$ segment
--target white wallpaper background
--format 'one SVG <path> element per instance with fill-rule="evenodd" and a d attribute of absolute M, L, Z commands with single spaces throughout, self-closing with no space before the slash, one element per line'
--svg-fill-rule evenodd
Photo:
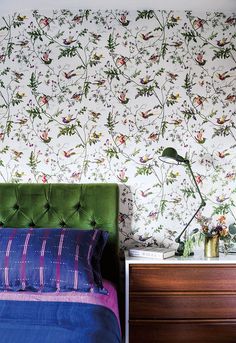
<path fill-rule="evenodd" d="M 235 220 L 236 190 L 236 91 L 235 87 L 236 73 L 236 15 L 231 13 L 170 12 L 164 11 L 122 11 L 57 10 L 45 13 L 37 11 L 7 15 L 0 20 L 0 182 L 62 182 L 66 183 L 115 182 L 120 184 L 120 235 L 122 246 L 129 246 L 137 243 L 173 245 L 175 238 L 200 204 L 200 200 L 189 175 L 183 166 L 164 165 L 158 158 L 165 147 L 170 146 L 175 147 L 179 154 L 189 158 L 198 183 L 207 205 L 201 214 L 216 220 L 222 218 L 228 224 Z M 196 219 L 190 229 L 199 226 Z"/>

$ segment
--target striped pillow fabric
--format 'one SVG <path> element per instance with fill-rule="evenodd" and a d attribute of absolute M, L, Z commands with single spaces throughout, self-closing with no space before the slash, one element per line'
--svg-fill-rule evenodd
<path fill-rule="evenodd" d="M 0 228 L 0 291 L 33 291 L 50 292 L 59 291 L 63 292 L 68 291 L 74 291 L 87 292 L 92 291 L 105 293 L 101 282 L 98 285 L 95 281 L 92 259 L 96 258 L 95 249 L 98 249 L 98 244 L 103 231 L 95 230 L 57 229 L 37 228 L 32 229 L 18 228 Z"/>

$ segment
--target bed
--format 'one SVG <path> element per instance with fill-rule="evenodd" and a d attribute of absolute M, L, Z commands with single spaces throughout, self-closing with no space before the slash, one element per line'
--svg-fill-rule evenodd
<path fill-rule="evenodd" d="M 0 184 L 0 324 L 1 342 L 8 343 L 96 343 L 121 343 L 121 335 L 118 310 L 119 268 L 118 218 L 119 190 L 116 184 L 6 184 Z"/>

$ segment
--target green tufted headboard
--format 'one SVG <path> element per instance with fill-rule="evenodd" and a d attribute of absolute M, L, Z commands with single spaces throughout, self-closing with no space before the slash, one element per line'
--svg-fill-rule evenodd
<path fill-rule="evenodd" d="M 109 240 L 104 252 L 102 263 L 102 272 L 104 277 L 114 282 L 118 283 L 119 279 L 119 259 L 118 222 L 119 190 L 118 185 L 106 183 L 102 184 L 18 184 L 0 183 L 0 226 L 17 228 L 24 227 L 39 227 L 43 228 L 50 227 L 54 228 L 59 227 L 64 227 L 85 229 L 98 228 L 109 231 Z"/>

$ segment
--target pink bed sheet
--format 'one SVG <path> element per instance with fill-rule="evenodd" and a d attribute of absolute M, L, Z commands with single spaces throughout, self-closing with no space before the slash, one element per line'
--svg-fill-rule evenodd
<path fill-rule="evenodd" d="M 0 292 L 0 300 L 28 301 L 36 301 L 69 302 L 76 302 L 94 304 L 103 306 L 108 308 L 114 313 L 117 319 L 120 326 L 119 316 L 118 303 L 117 293 L 116 289 L 112 283 L 107 280 L 103 280 L 104 287 L 108 290 L 108 294 L 106 295 L 98 293 L 76 292 L 75 291 L 69 292 L 53 292 L 48 293 L 32 292 L 10 292 L 8 291 Z"/>

